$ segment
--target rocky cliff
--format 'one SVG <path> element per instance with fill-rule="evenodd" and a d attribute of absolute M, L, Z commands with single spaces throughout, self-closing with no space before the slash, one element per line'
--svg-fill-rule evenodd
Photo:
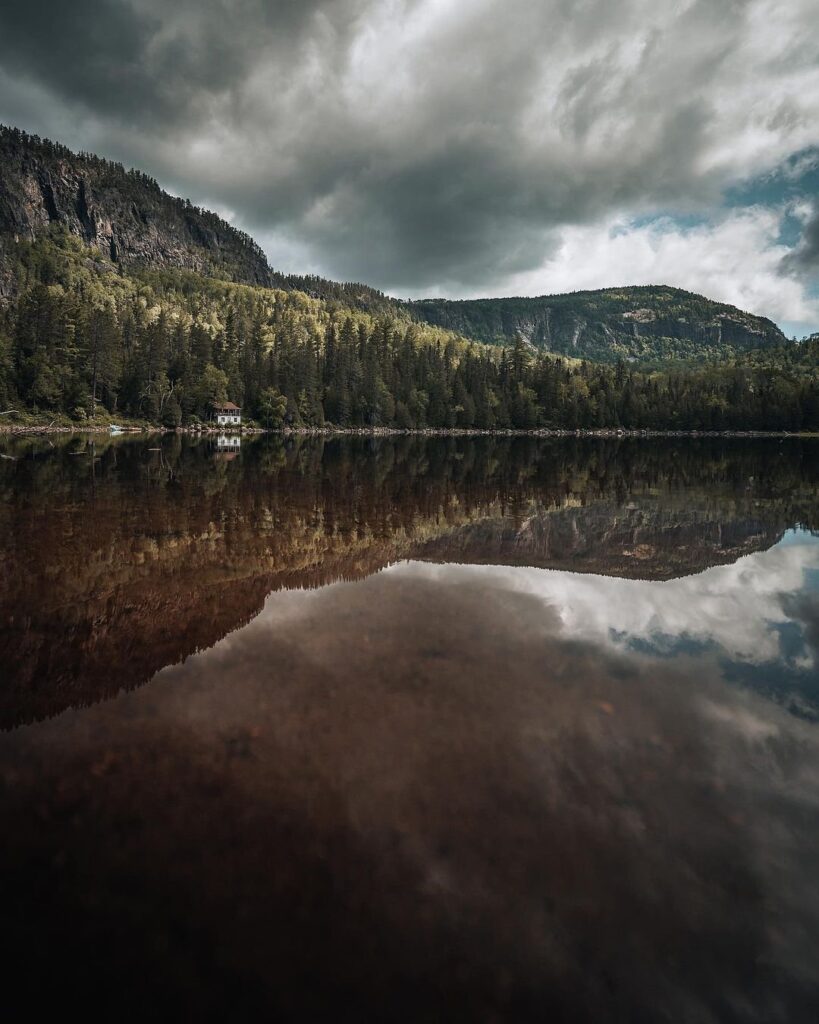
<path fill-rule="evenodd" d="M 213 213 L 194 207 L 189 201 L 168 195 L 150 176 L 96 156 L 74 154 L 65 147 L 10 128 L 0 127 L 0 255 L 16 243 L 34 240 L 50 232 L 64 232 L 83 241 L 105 259 L 124 266 L 176 267 L 196 271 L 204 275 L 257 285 L 273 285 L 275 278 L 262 251 L 249 236 L 235 229 Z M 0 287 L 6 294 L 14 287 L 7 271 Z"/>

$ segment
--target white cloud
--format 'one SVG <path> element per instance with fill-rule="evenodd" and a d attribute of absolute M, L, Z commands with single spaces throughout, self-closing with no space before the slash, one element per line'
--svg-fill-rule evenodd
<path fill-rule="evenodd" d="M 602 223 L 567 227 L 560 232 L 560 240 L 553 254 L 539 269 L 515 276 L 505 284 L 504 295 L 537 295 L 589 288 L 660 283 L 684 288 L 777 320 L 819 323 L 819 298 L 812 294 L 806 280 L 782 275 L 781 263 L 791 250 L 778 240 L 784 208 L 753 207 L 731 211 L 715 222 L 684 228 L 667 218 L 636 225 L 622 218 L 612 218 Z"/>

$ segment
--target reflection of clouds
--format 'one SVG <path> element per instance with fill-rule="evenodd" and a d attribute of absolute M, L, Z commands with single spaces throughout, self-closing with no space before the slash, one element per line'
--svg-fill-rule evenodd
<path fill-rule="evenodd" d="M 703 712 L 717 723 L 731 728 L 735 733 L 744 738 L 749 742 L 760 742 L 777 736 L 780 730 L 776 724 L 763 718 L 760 714 L 755 714 L 746 708 L 737 708 L 722 704 L 717 704 L 710 700 L 702 700 L 701 705 Z"/>
<path fill-rule="evenodd" d="M 406 563 L 362 581 L 272 594 L 259 617 L 214 647 L 164 670 L 144 689 L 0 738 L 0 776 L 14 777 L 12 821 L 34 819 L 29 831 L 12 830 L 23 859 L 56 827 L 50 838 L 105 880 L 111 862 L 152 866 L 151 884 L 135 911 L 137 930 L 152 911 L 161 921 L 181 903 L 203 908 L 196 934 L 234 952 L 243 974 L 280 994 L 317 965 L 334 965 L 346 998 L 363 992 L 360 1019 L 418 1019 L 735 1021 L 753 1024 L 812 1020 L 818 976 L 813 954 L 819 911 L 814 876 L 819 823 L 819 731 L 754 692 L 727 684 L 714 659 L 648 659 L 606 642 L 617 603 L 599 611 L 578 641 L 557 613 L 583 614 L 570 574 L 499 568 L 436 567 Z M 63 949 L 87 951 L 82 916 L 38 898 L 38 911 L 67 931 Z M 99 900 L 127 935 L 130 904 Z M 697 579 L 711 595 L 730 590 L 720 570 Z M 670 584 L 631 584 L 643 603 Z M 73 824 L 67 834 L 50 804 L 66 805 Z M 799 574 L 775 557 L 781 585 Z M 392 1007 L 374 1003 L 381 991 L 398 994 Z M 623 582 L 580 577 L 593 586 Z M 141 826 L 123 829 L 124 812 Z"/>
<path fill-rule="evenodd" d="M 327 778 L 342 797 L 344 824 L 365 856 L 398 872 L 390 890 L 408 893 L 391 926 L 409 943 L 420 932 L 443 911 L 459 925 L 452 947 L 463 964 L 480 964 L 468 987 L 492 986 L 498 962 L 545 1004 L 568 991 L 566 1020 L 656 1019 L 660 1009 L 673 1020 L 802 1021 L 801 985 L 808 999 L 817 984 L 812 948 L 819 908 L 812 886 L 819 762 L 817 729 L 754 692 L 727 684 L 714 658 L 646 660 L 628 646 L 609 643 L 611 623 L 705 630 L 706 608 L 744 587 L 745 604 L 721 608 L 722 629 L 758 601 L 781 617 L 780 587 L 800 585 L 799 552 L 793 549 L 667 585 L 513 568 L 402 564 L 357 583 L 339 583 L 313 592 L 272 594 L 261 616 L 226 644 L 164 674 L 165 715 L 177 713 L 205 739 L 214 728 L 236 728 L 263 707 L 270 715 L 272 779 Z M 566 624 L 583 620 L 586 590 L 608 584 L 579 638 Z M 247 789 L 257 799 L 268 783 L 262 744 Z M 681 607 L 675 620 L 664 606 L 647 612 L 653 593 L 670 594 Z M 600 977 L 611 977 L 628 1012 L 617 1017 Z M 379 917 L 397 904 L 376 888 Z M 203 680 L 194 724 L 190 689 Z M 638 594 L 640 605 L 615 595 Z"/>
<path fill-rule="evenodd" d="M 556 612 L 566 633 L 581 640 L 625 646 L 654 643 L 668 650 L 669 640 L 685 641 L 687 645 L 718 645 L 732 658 L 758 663 L 779 658 L 781 639 L 779 627 L 795 619 L 803 626 L 809 641 L 816 628 L 794 603 L 794 594 L 803 589 L 806 573 L 819 570 L 819 542 L 804 534 L 805 543 L 788 542 L 744 557 L 731 565 L 713 567 L 699 574 L 665 582 L 635 580 L 530 568 L 410 564 L 411 571 L 436 578 L 477 578 L 489 573 L 514 589 L 535 595 Z M 815 650 L 796 659 L 806 669 L 815 663 Z"/>

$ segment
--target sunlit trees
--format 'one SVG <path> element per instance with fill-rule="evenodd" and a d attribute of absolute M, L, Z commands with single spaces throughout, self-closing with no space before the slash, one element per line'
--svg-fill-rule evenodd
<path fill-rule="evenodd" d="M 206 417 L 213 403 L 230 400 L 242 405 L 245 417 L 268 425 L 422 429 L 511 429 L 794 430 L 819 429 L 819 339 L 735 355 L 725 361 L 642 370 L 623 360 L 613 363 L 567 360 L 531 348 L 520 336 L 506 350 L 471 344 L 443 330 L 380 311 L 377 315 L 298 293 L 246 287 L 173 270 L 103 274 L 89 267 L 75 239 L 53 239 L 23 248 L 17 280 L 24 282 L 15 299 L 0 307 L 0 408 L 19 407 L 82 417 L 100 410 L 143 417 L 172 426 Z"/>

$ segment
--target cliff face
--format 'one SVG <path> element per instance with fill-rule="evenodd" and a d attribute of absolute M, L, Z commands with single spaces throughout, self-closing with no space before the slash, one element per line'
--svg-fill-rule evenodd
<path fill-rule="evenodd" d="M 519 337 L 533 347 L 570 356 L 604 361 L 685 358 L 718 353 L 728 348 L 744 350 L 780 344 L 787 340 L 772 321 L 679 289 L 649 286 L 529 298 L 489 299 L 456 301 L 432 299 L 410 303 L 411 310 L 419 319 L 445 327 L 487 344 L 509 344 Z"/>
<path fill-rule="evenodd" d="M 247 236 L 214 215 L 162 191 L 154 180 L 137 171 L 126 171 L 121 165 L 92 156 L 73 154 L 63 146 L 28 136 L 14 129 L 0 128 L 0 233 L 7 249 L 13 242 L 32 241 L 55 229 L 72 234 L 115 264 L 184 268 L 207 275 L 249 284 L 270 285 L 275 280 L 262 250 Z M 0 293 L 9 294 L 14 284 L 7 273 L 0 277 Z M 0 237 L 0 258 L 3 244 Z"/>

